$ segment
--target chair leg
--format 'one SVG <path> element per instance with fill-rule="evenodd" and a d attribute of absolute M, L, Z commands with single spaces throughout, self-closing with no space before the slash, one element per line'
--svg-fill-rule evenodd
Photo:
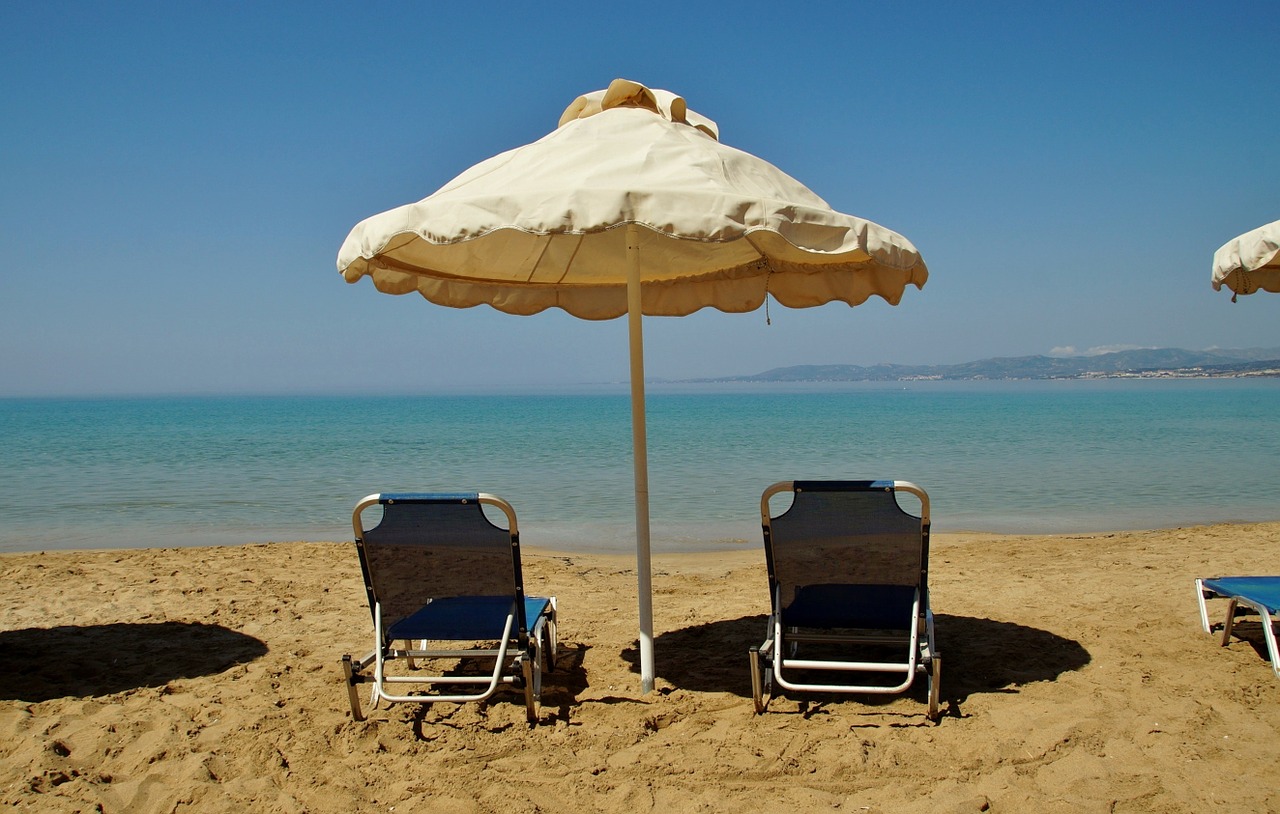
<path fill-rule="evenodd" d="M 1199 578 L 1195 580 L 1195 587 L 1202 628 L 1203 632 L 1207 634 L 1212 632 L 1213 626 L 1209 620 L 1206 602 L 1207 597 L 1203 584 L 1203 580 Z"/>
<path fill-rule="evenodd" d="M 551 612 L 545 624 L 547 638 L 545 652 L 545 662 L 544 666 L 547 672 L 554 672 L 558 655 L 558 634 L 557 625 L 558 609 L 556 597 L 550 597 Z"/>
<path fill-rule="evenodd" d="M 765 710 L 766 704 L 763 688 L 763 677 L 761 672 L 758 646 L 752 646 L 748 650 L 754 709 L 756 714 L 762 714 Z"/>
<path fill-rule="evenodd" d="M 762 645 L 750 647 L 748 651 L 752 685 L 753 701 L 756 714 L 762 714 L 773 696 L 773 665 L 774 649 L 778 644 L 773 635 L 774 628 L 770 626 L 770 633 Z"/>
<path fill-rule="evenodd" d="M 1226 617 L 1224 624 L 1222 637 L 1219 645 L 1225 647 L 1229 645 L 1231 636 L 1235 621 L 1235 617 L 1238 601 L 1236 598 L 1231 598 L 1228 602 Z"/>
<path fill-rule="evenodd" d="M 531 672 L 533 683 L 534 700 L 540 702 L 542 686 L 542 677 L 546 659 L 546 629 L 539 629 L 533 639 L 533 650 L 528 657 L 531 662 Z"/>
<path fill-rule="evenodd" d="M 428 650 L 430 641 L 425 639 L 411 641 L 407 640 L 405 643 L 407 649 L 414 649 L 414 641 L 416 641 L 416 647 L 420 650 Z M 412 670 L 419 669 L 417 660 L 411 656 L 406 659 L 407 667 Z"/>
<path fill-rule="evenodd" d="M 344 655 L 342 661 L 344 676 L 348 691 L 350 705 L 354 721 L 364 721 L 365 717 L 362 711 L 357 684 L 360 683 L 355 673 L 351 656 Z"/>
<path fill-rule="evenodd" d="M 931 662 L 931 668 L 928 674 L 929 708 L 928 717 L 935 722 L 940 719 L 940 690 L 942 663 L 941 654 L 934 653 Z"/>
<path fill-rule="evenodd" d="M 526 715 L 528 723 L 532 725 L 538 722 L 538 697 L 535 685 L 540 683 L 540 674 L 535 677 L 535 671 L 540 671 L 540 664 L 536 664 L 537 660 L 536 655 L 532 657 L 527 655 L 520 660 L 524 681 L 524 691 L 526 707 Z"/>

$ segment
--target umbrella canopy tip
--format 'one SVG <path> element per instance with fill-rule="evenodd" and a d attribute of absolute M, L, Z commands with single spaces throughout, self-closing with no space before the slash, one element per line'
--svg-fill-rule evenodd
<path fill-rule="evenodd" d="M 612 109 L 627 107 L 647 110 L 669 121 L 692 126 L 718 141 L 719 133 L 718 125 L 712 120 L 689 109 L 684 98 L 669 91 L 650 88 L 641 83 L 621 78 L 612 80 L 608 88 L 581 95 L 568 105 L 560 117 L 558 127 L 562 127 L 573 121 L 590 117 Z"/>

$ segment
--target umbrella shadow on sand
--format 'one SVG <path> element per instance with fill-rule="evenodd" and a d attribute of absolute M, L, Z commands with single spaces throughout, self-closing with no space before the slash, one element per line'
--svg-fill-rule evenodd
<path fill-rule="evenodd" d="M 952 714 L 958 714 L 958 705 L 974 694 L 1014 692 L 1019 684 L 1053 680 L 1063 673 L 1078 670 L 1091 662 L 1090 654 L 1080 643 L 1047 631 L 1011 622 L 935 613 L 937 647 L 943 659 L 941 698 Z M 768 619 L 764 614 L 686 627 L 656 636 L 657 674 L 678 688 L 703 692 L 726 692 L 748 698 L 752 695 L 747 649 L 764 641 Z M 638 656 L 634 645 L 622 651 L 622 657 L 638 671 Z M 858 695 L 858 701 L 871 704 L 889 702 L 893 697 Z M 911 689 L 912 695 L 925 698 L 925 681 L 918 680 Z"/>
<path fill-rule="evenodd" d="M 265 644 L 254 637 L 216 625 L 170 621 L 157 623 L 118 623 L 0 631 L 0 657 L 9 668 L 0 675 L 0 700 L 17 700 L 35 703 L 68 696 L 81 697 L 104 696 L 141 687 L 160 687 L 173 680 L 215 674 L 236 665 L 253 661 L 269 652 Z"/>

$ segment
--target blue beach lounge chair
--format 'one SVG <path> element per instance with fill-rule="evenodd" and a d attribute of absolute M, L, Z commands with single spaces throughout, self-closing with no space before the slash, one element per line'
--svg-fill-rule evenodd
<path fill-rule="evenodd" d="M 1238 613 L 1242 613 L 1249 609 L 1259 614 L 1263 633 L 1273 670 L 1280 678 L 1280 664 L 1273 618 L 1280 613 L 1280 576 L 1238 576 L 1197 579 L 1195 584 L 1203 631 L 1209 633 L 1220 626 L 1223 632 L 1221 643 L 1225 648 L 1229 643 Z M 1206 599 L 1223 598 L 1228 600 L 1225 622 L 1220 625 L 1210 624 Z"/>
<path fill-rule="evenodd" d="M 749 651 L 755 711 L 761 714 L 777 688 L 793 692 L 892 694 L 906 692 L 919 672 L 928 676 L 928 717 L 938 718 L 941 659 L 935 648 L 927 580 L 930 519 L 928 494 L 913 484 L 900 481 L 797 481 L 775 483 L 762 494 L 761 511 L 771 605 L 766 640 Z M 919 517 L 902 510 L 897 499 L 901 492 L 916 496 L 920 503 Z M 773 517 L 769 501 L 781 493 L 792 494 L 791 507 Z"/>
<path fill-rule="evenodd" d="M 373 619 L 374 651 L 358 661 L 347 655 L 342 660 L 353 717 L 363 721 L 358 686 L 372 684 L 372 701 L 429 703 L 483 701 L 504 685 L 523 692 L 529 723 L 537 722 L 542 668 L 553 669 L 556 652 L 556 599 L 524 596 L 516 515 L 509 502 L 485 493 L 447 494 L 373 494 L 360 501 L 353 512 L 354 535 Z M 484 512 L 486 506 L 505 515 L 507 529 L 494 525 Z M 373 664 L 373 675 L 365 672 Z"/>

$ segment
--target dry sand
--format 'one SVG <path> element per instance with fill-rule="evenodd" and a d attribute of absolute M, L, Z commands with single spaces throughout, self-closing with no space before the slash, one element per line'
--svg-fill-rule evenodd
<path fill-rule="evenodd" d="M 633 561 L 623 557 L 525 552 L 529 590 L 560 597 L 562 668 L 546 678 L 541 723 L 528 728 L 521 699 L 508 693 L 485 705 L 385 706 L 358 724 L 350 716 L 338 666 L 342 653 L 366 653 L 373 636 L 352 544 L 298 543 L 212 548 L 1 555 L 0 785 L 4 805 L 20 811 L 202 812 L 684 812 L 688 811 L 1079 812 L 1280 811 L 1280 682 L 1249 640 L 1222 649 L 1199 629 L 1193 577 L 1246 572 L 1280 574 L 1280 523 L 1080 536 L 936 536 L 931 567 L 946 714 L 936 726 L 925 719 L 924 684 L 893 700 L 829 699 L 807 706 L 779 697 L 762 717 L 752 714 L 746 649 L 762 637 L 767 599 L 761 550 L 655 557 L 658 691 L 641 696 L 636 664 Z M 1258 641 L 1256 623 L 1240 631 Z"/>

